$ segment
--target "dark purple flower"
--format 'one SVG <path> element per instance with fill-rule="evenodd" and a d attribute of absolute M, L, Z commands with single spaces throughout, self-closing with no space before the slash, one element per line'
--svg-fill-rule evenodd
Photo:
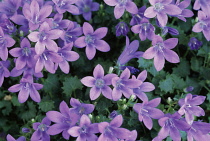
<path fill-rule="evenodd" d="M 51 121 L 46 117 L 44 118 L 43 119 L 41 123 L 39 122 L 33 123 L 33 129 L 36 131 L 32 134 L 31 138 L 31 141 L 50 141 L 50 137 L 48 133 L 47 134 L 47 130 L 48 130 L 51 123 Z"/>
<path fill-rule="evenodd" d="M 92 2 L 92 0 L 79 0 L 75 3 L 79 9 L 81 15 L 82 14 L 84 18 L 84 19 L 88 21 L 91 20 L 92 14 L 91 12 L 94 11 L 98 11 L 99 7 L 99 3 L 95 2 Z"/>
<path fill-rule="evenodd" d="M 11 92 L 18 92 L 19 90 L 18 99 L 20 103 L 24 103 L 28 98 L 30 94 L 31 99 L 36 102 L 40 102 L 41 100 L 40 96 L 37 90 L 38 90 L 42 89 L 43 85 L 42 84 L 34 83 L 33 81 L 33 77 L 29 75 L 25 77 L 24 77 L 20 80 L 20 84 L 16 84 L 12 86 L 8 89 Z"/>
<path fill-rule="evenodd" d="M 115 110 L 111 112 L 109 116 L 110 119 L 114 119 L 117 115 L 119 115 L 117 111 L 115 111 Z"/>
<path fill-rule="evenodd" d="M 188 41 L 188 46 L 189 46 L 191 50 L 197 50 L 203 45 L 202 41 L 200 41 L 196 38 L 195 37 L 191 37 L 189 43 Z"/>
<path fill-rule="evenodd" d="M 204 110 L 200 107 L 196 105 L 198 105 L 202 104 L 204 101 L 206 97 L 204 96 L 200 96 L 189 94 L 188 93 L 184 99 L 180 99 L 179 102 L 180 107 L 181 107 L 178 111 L 178 112 L 180 115 L 184 115 L 185 113 L 185 118 L 188 124 L 192 124 L 194 119 L 194 116 L 204 116 L 205 114 Z"/>
<path fill-rule="evenodd" d="M 120 22 L 115 26 L 116 32 L 116 36 L 120 36 L 121 35 L 126 36 L 130 29 L 129 29 L 128 25 L 124 22 Z"/>
<path fill-rule="evenodd" d="M 32 131 L 28 128 L 23 127 L 22 130 L 23 133 L 28 133 Z"/>
<path fill-rule="evenodd" d="M 143 101 L 148 101 L 148 98 L 146 94 L 145 93 L 145 92 L 149 92 L 154 90 L 155 88 L 155 87 L 152 83 L 146 82 L 144 82 L 146 80 L 147 76 L 147 71 L 145 70 L 143 71 L 138 75 L 137 80 L 139 80 L 143 82 L 139 87 L 138 88 L 134 88 L 133 91 L 134 94 Z M 132 76 L 132 79 L 136 79 L 136 77 L 134 76 Z"/>
<path fill-rule="evenodd" d="M 172 0 L 149 0 L 149 1 L 152 6 L 146 9 L 144 15 L 146 17 L 151 18 L 155 18 L 153 17 L 157 16 L 157 18 L 161 25 L 164 26 L 167 24 L 168 18 L 167 14 L 172 15 L 177 15 L 181 14 L 182 10 L 177 6 L 173 4 L 171 4 Z"/>
<path fill-rule="evenodd" d="M 111 85 L 112 78 L 118 76 L 115 74 L 108 74 L 104 76 L 104 72 L 103 67 L 99 64 L 94 68 L 93 75 L 95 77 L 89 76 L 87 76 L 82 79 L 81 80 L 81 81 L 84 85 L 88 87 L 93 87 L 90 90 L 90 99 L 93 100 L 97 99 L 100 95 L 102 93 L 106 98 L 111 99 L 112 99 L 112 94 L 111 96 L 112 90 L 112 89 L 106 85 Z"/>
<path fill-rule="evenodd" d="M 9 18 L 17 14 L 17 11 L 20 5 L 21 0 L 4 0 L 0 2 L 0 13 L 6 14 Z"/>
<path fill-rule="evenodd" d="M 136 14 L 138 13 L 138 9 L 135 3 L 133 2 L 131 1 L 133 0 L 104 0 L 105 3 L 110 6 L 115 6 L 114 11 L 114 15 L 116 19 L 118 19 L 123 15 L 125 10 L 126 10 L 130 13 L 132 14 Z"/>
<path fill-rule="evenodd" d="M 161 98 L 156 98 L 150 101 L 145 101 L 142 103 L 138 103 L 134 104 L 133 108 L 136 113 L 137 111 L 138 115 L 139 121 L 143 122 L 148 129 L 151 130 L 153 126 L 152 118 L 155 119 L 159 119 L 163 117 L 164 115 L 164 113 L 160 110 L 156 108 L 154 107 L 156 107 L 160 104 Z"/>
<path fill-rule="evenodd" d="M 159 71 L 163 68 L 165 63 L 165 59 L 170 62 L 172 63 L 176 63 L 180 62 L 179 57 L 175 52 L 170 49 L 173 49 L 178 43 L 178 39 L 176 38 L 171 38 L 164 41 L 163 42 L 163 38 L 157 35 L 153 37 L 152 44 L 153 46 L 146 50 L 143 55 L 143 58 L 147 59 L 151 59 L 154 58 L 154 65 L 157 71 Z"/>
<path fill-rule="evenodd" d="M 51 31 L 51 28 L 50 28 L 48 23 L 46 22 L 42 23 L 39 29 L 39 33 L 38 31 L 35 31 L 29 34 L 28 36 L 29 40 L 33 41 L 31 42 L 36 42 L 35 46 L 35 50 L 37 54 L 42 54 L 44 52 L 45 48 L 46 45 L 46 48 L 52 51 L 58 52 L 56 51 L 58 51 L 58 47 L 55 41 L 54 40 L 59 38 L 62 34 L 63 33 L 62 30 L 56 29 L 52 29 Z"/>
<path fill-rule="evenodd" d="M 137 14 L 132 14 L 132 18 L 130 22 L 131 27 L 132 26 L 135 25 L 140 24 L 142 19 L 146 18 L 144 15 L 145 9 L 146 11 L 146 6 L 142 6 L 141 9 L 140 7 Z"/>
<path fill-rule="evenodd" d="M 108 52 L 110 50 L 110 46 L 104 40 L 100 40 L 107 34 L 108 29 L 107 27 L 103 27 L 99 28 L 98 29 L 94 31 L 93 27 L 88 23 L 86 21 L 83 25 L 82 29 L 85 36 L 79 37 L 75 42 L 75 46 L 79 48 L 87 47 L 86 48 L 86 55 L 89 60 L 92 60 L 94 57 L 96 53 L 96 49 L 103 52 Z"/>
<path fill-rule="evenodd" d="M 78 7 L 77 7 L 74 5 L 72 4 L 74 4 L 78 1 L 76 0 L 51 0 L 55 3 L 56 9 L 60 15 L 61 14 L 62 14 L 67 11 L 75 15 L 78 15 L 79 13 L 79 11 Z"/>
<path fill-rule="evenodd" d="M 130 131 L 124 128 L 120 128 L 120 126 L 121 126 L 123 122 L 123 118 L 122 115 L 119 115 L 115 117 L 110 123 L 106 122 L 102 122 L 98 124 L 99 131 L 101 134 L 98 139 L 98 141 L 118 141 L 118 139 L 127 139 L 129 137 L 130 133 Z"/>
<path fill-rule="evenodd" d="M 17 140 L 14 138 L 9 134 L 8 134 L 6 138 L 8 140 L 6 141 L 26 141 L 26 138 L 23 136 L 19 137 Z"/>
<path fill-rule="evenodd" d="M 71 113 L 67 104 L 63 101 L 60 104 L 59 108 L 60 112 L 54 111 L 48 111 L 46 114 L 47 117 L 53 122 L 55 122 L 55 124 L 51 125 L 48 130 L 47 133 L 50 135 L 56 135 L 62 132 L 62 136 L 67 140 L 69 140 L 70 135 L 69 134 L 67 131 L 72 127 L 76 125 L 76 124 L 79 119 L 78 115 L 74 114 L 76 113 Z"/>
<path fill-rule="evenodd" d="M 1 87 L 4 81 L 4 77 L 9 77 L 10 75 L 10 73 L 8 69 L 7 70 L 8 66 L 9 68 L 10 62 L 9 60 L 5 61 L 0 61 L 0 87 Z"/>
<path fill-rule="evenodd" d="M 162 29 L 162 34 L 161 32 L 162 36 L 163 36 L 167 34 L 168 33 L 172 35 L 179 35 L 179 31 L 177 29 L 166 26 L 161 26 L 158 20 L 156 20 L 156 25 Z"/>
<path fill-rule="evenodd" d="M 98 137 L 95 134 L 99 132 L 98 127 L 98 123 L 95 123 L 91 124 L 91 122 L 88 116 L 86 115 L 82 115 L 82 118 L 81 116 L 79 126 L 75 126 L 69 129 L 68 132 L 71 136 L 76 137 L 77 137 L 77 141 L 97 141 Z"/>
<path fill-rule="evenodd" d="M 4 32 L 6 34 L 10 34 L 11 35 L 12 34 L 17 30 L 13 23 L 11 22 L 5 14 L 1 14 L 0 12 L 0 26 Z"/>
<path fill-rule="evenodd" d="M 131 74 L 137 74 L 140 70 L 131 66 L 120 66 L 119 70 L 120 69 L 121 70 L 125 70 L 127 68 L 130 70 Z"/>

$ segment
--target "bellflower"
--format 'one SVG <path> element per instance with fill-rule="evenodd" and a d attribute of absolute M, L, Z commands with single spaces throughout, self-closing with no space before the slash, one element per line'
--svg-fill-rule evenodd
<path fill-rule="evenodd" d="M 141 9 L 140 7 L 137 14 L 132 14 L 132 18 L 130 22 L 131 27 L 132 26 L 135 25 L 140 24 L 142 19 L 146 18 L 144 15 L 145 9 L 146 11 L 146 6 L 142 6 Z"/>
<path fill-rule="evenodd" d="M 155 87 L 152 83 L 146 82 L 144 82 L 147 77 L 147 71 L 145 70 L 143 71 L 139 74 L 137 78 L 134 76 L 132 76 L 132 79 L 136 79 L 141 81 L 143 82 L 138 88 L 134 88 L 133 91 L 134 94 L 143 101 L 148 101 L 148 98 L 146 94 L 145 93 L 145 92 L 149 92 L 154 90 L 155 88 Z"/>
<path fill-rule="evenodd" d="M 15 44 L 15 40 L 8 35 L 5 35 L 1 27 L 0 28 L 0 50 L 1 48 L 0 54 L 0 58 L 4 61 L 6 61 L 8 57 L 8 49 L 6 48 L 11 47 Z"/>
<path fill-rule="evenodd" d="M 25 17 L 29 22 L 29 26 L 30 30 L 36 30 L 45 20 L 51 13 L 52 11 L 52 6 L 50 5 L 45 5 L 40 8 L 39 4 L 36 0 L 32 0 L 31 4 L 25 3 L 22 9 L 23 14 Z"/>
<path fill-rule="evenodd" d="M 51 121 L 46 117 L 44 118 L 43 119 L 41 123 L 39 122 L 33 123 L 33 129 L 36 131 L 32 134 L 31 139 L 31 141 L 39 141 L 37 140 L 42 141 L 50 141 L 50 137 L 48 133 L 47 132 L 48 129 L 51 123 Z"/>
<path fill-rule="evenodd" d="M 117 115 L 119 115 L 117 111 L 115 111 L 115 110 L 111 112 L 109 116 L 110 119 L 114 119 Z"/>
<path fill-rule="evenodd" d="M 7 34 L 11 35 L 12 34 L 17 30 L 13 23 L 11 22 L 5 14 L 1 14 L 0 12 L 0 26 L 6 35 Z"/>
<path fill-rule="evenodd" d="M 125 10 L 126 10 L 130 13 L 132 14 L 136 14 L 138 13 L 138 9 L 135 3 L 131 0 L 104 0 L 105 3 L 110 6 L 115 6 L 114 11 L 114 15 L 116 19 L 118 19 L 123 15 Z"/>
<path fill-rule="evenodd" d="M 178 111 L 178 112 L 180 115 L 184 115 L 185 113 L 185 118 L 188 124 L 192 124 L 194 119 L 194 115 L 197 116 L 204 116 L 205 114 L 204 110 L 200 107 L 196 105 L 198 105 L 202 104 L 204 101 L 206 97 L 204 96 L 198 96 L 190 94 L 187 94 L 185 98 L 184 99 L 180 99 L 179 102 L 180 107 L 181 107 Z"/>
<path fill-rule="evenodd" d="M 56 9 L 60 15 L 61 14 L 62 14 L 66 12 L 67 11 L 75 15 L 78 15 L 79 14 L 79 10 L 78 7 L 77 7 L 74 5 L 72 4 L 74 4 L 78 1 L 76 0 L 52 0 L 55 4 Z"/>
<path fill-rule="evenodd" d="M 22 131 L 23 133 L 27 133 L 31 132 L 31 129 L 24 127 L 23 126 Z"/>
<path fill-rule="evenodd" d="M 120 126 L 121 126 L 123 122 L 123 118 L 122 115 L 119 115 L 115 117 L 110 123 L 106 122 L 102 122 L 98 124 L 99 131 L 101 134 L 98 139 L 98 141 L 118 141 L 118 139 L 127 139 L 129 137 L 130 133 L 130 131 L 124 128 L 120 128 Z"/>
<path fill-rule="evenodd" d="M 79 54 L 73 51 L 71 51 L 73 46 L 73 43 L 70 43 L 61 48 L 59 48 L 57 54 L 61 56 L 64 59 L 60 62 L 55 64 L 55 70 L 56 70 L 58 66 L 59 66 L 62 71 L 67 74 L 68 74 L 70 70 L 70 66 L 68 62 L 66 61 L 77 61 L 75 60 L 79 59 Z"/>
<path fill-rule="evenodd" d="M 92 113 L 95 107 L 93 104 L 90 104 L 80 103 L 79 100 L 72 98 L 70 100 L 70 105 L 74 108 L 70 108 L 70 113 L 73 113 L 80 117 L 84 114 L 87 114 L 85 115 Z"/>
<path fill-rule="evenodd" d="M 115 74 L 108 74 L 104 76 L 104 72 L 103 67 L 99 64 L 94 68 L 93 75 L 95 77 L 88 76 L 83 78 L 81 81 L 84 85 L 88 87 L 93 87 L 90 90 L 90 99 L 93 100 L 97 99 L 100 95 L 102 93 L 106 98 L 111 99 L 112 99 L 112 94 L 111 96 L 112 90 L 112 89 L 106 85 L 111 85 L 112 78 L 118 76 Z"/>
<path fill-rule="evenodd" d="M 151 141 L 161 141 L 167 137 L 169 134 L 172 139 L 172 140 L 177 141 L 181 141 L 181 136 L 179 131 L 181 130 L 182 131 L 188 131 L 190 129 L 190 125 L 186 122 L 183 120 L 179 120 L 181 117 L 182 116 L 177 113 L 172 114 L 174 115 L 168 114 L 164 114 L 166 115 L 158 120 L 160 126 L 162 127 L 159 132 L 157 137 L 156 137 Z"/>
<path fill-rule="evenodd" d="M 203 45 L 202 41 L 200 41 L 196 38 L 195 37 L 191 37 L 189 43 L 188 41 L 188 46 L 189 46 L 191 50 L 197 50 Z"/>
<path fill-rule="evenodd" d="M 132 32 L 137 33 L 139 33 L 139 37 L 142 41 L 146 40 L 147 37 L 149 40 L 152 40 L 155 35 L 155 27 L 151 24 L 150 24 L 148 19 L 145 18 L 141 20 L 140 24 L 136 25 L 135 25 L 131 28 Z"/>
<path fill-rule="evenodd" d="M 79 9 L 81 15 L 82 14 L 84 18 L 84 19 L 88 21 L 91 20 L 92 15 L 91 11 L 98 11 L 99 9 L 99 3 L 95 2 L 92 2 L 92 0 L 79 0 L 75 3 Z"/>
<path fill-rule="evenodd" d="M 172 35 L 179 35 L 179 31 L 177 29 L 166 26 L 161 26 L 158 20 L 156 20 L 156 25 L 162 29 L 162 34 L 161 32 L 162 36 L 163 36 L 167 34 L 168 33 Z"/>
<path fill-rule="evenodd" d="M 131 74 L 137 74 L 139 71 L 140 70 L 136 68 L 131 66 L 120 66 L 119 69 L 121 70 L 125 70 L 127 68 L 130 70 Z"/>
<path fill-rule="evenodd" d="M 116 32 L 116 36 L 120 36 L 121 35 L 126 36 L 129 31 L 129 28 L 125 22 L 120 22 L 115 26 Z"/>
<path fill-rule="evenodd" d="M 69 129 L 68 132 L 71 136 L 76 137 L 77 137 L 77 141 L 97 141 L 98 137 L 95 134 L 99 132 L 98 127 L 98 123 L 95 123 L 91 124 L 91 122 L 88 116 L 86 115 L 82 115 L 82 118 L 81 116 L 79 126 L 75 126 Z"/>
<path fill-rule="evenodd" d="M 182 10 L 177 6 L 173 4 L 171 4 L 172 0 L 149 0 L 149 1 L 152 6 L 151 6 L 145 10 L 144 16 L 150 18 L 155 18 L 153 17 L 157 16 L 157 18 L 161 25 L 164 26 L 167 24 L 168 18 L 167 14 L 172 15 L 177 15 L 181 14 Z"/>
<path fill-rule="evenodd" d="M 86 48 L 86 55 L 89 60 L 92 60 L 94 57 L 96 53 L 96 49 L 103 52 L 108 52 L 110 50 L 110 46 L 104 40 L 100 40 L 107 34 L 108 29 L 107 27 L 103 27 L 99 28 L 98 29 L 94 31 L 93 27 L 88 23 L 86 21 L 83 25 L 82 29 L 85 36 L 79 37 L 75 42 L 75 46 L 79 48 L 87 47 Z"/>
<path fill-rule="evenodd" d="M 163 68 L 165 63 L 165 59 L 170 62 L 173 63 L 177 63 L 181 60 L 179 60 L 179 56 L 173 51 L 170 49 L 172 49 L 177 45 L 178 41 L 178 39 L 176 38 L 171 38 L 164 41 L 163 42 L 163 38 L 157 35 L 153 37 L 152 44 L 153 46 L 146 50 L 143 55 L 143 58 L 147 59 L 151 59 L 154 58 L 154 65 L 157 71 L 159 71 Z"/>
<path fill-rule="evenodd" d="M 9 16 L 9 18 L 17 14 L 17 11 L 20 6 L 20 4 L 21 0 L 4 0 L 0 2 L 0 13 L 3 13 L 7 15 L 8 18 Z"/>
<path fill-rule="evenodd" d="M 18 92 L 19 90 L 18 99 L 20 103 L 24 103 L 28 98 L 30 94 L 31 99 L 36 102 L 40 102 L 41 100 L 40 96 L 37 90 L 38 90 L 42 89 L 43 85 L 42 84 L 34 83 L 33 82 L 33 77 L 29 75 L 24 77 L 20 80 L 20 84 L 16 84 L 12 86 L 8 89 L 11 92 Z"/>
<path fill-rule="evenodd" d="M 202 11 L 198 11 L 198 16 L 199 22 L 194 25 L 192 31 L 195 32 L 200 32 L 202 31 L 207 41 L 210 41 L 210 31 L 209 33 L 210 27 L 210 18 L 207 14 Z"/>
<path fill-rule="evenodd" d="M 46 114 L 47 118 L 53 122 L 55 122 L 55 124 L 51 125 L 47 131 L 48 134 L 51 135 L 56 135 L 62 132 L 62 136 L 68 141 L 70 136 L 67 131 L 76 124 L 79 119 L 78 115 L 75 114 L 70 112 L 68 106 L 63 100 L 60 104 L 59 108 L 60 112 L 54 111 L 48 111 Z"/>
<path fill-rule="evenodd" d="M 210 15 L 209 16 L 210 11 L 210 0 L 195 0 L 193 7 L 194 10 L 198 10 L 202 9 L 202 11 L 204 11 L 209 17 Z"/>
<path fill-rule="evenodd" d="M 137 111 L 138 115 L 139 121 L 143 122 L 148 129 L 151 130 L 153 126 L 153 123 L 151 118 L 155 119 L 159 119 L 163 117 L 164 115 L 164 113 L 160 110 L 156 108 L 154 107 L 156 107 L 160 104 L 161 98 L 156 98 L 150 101 L 143 101 L 143 103 L 138 103 L 134 104 L 133 108 L 136 113 Z"/>
<path fill-rule="evenodd" d="M 136 141 L 137 137 L 137 132 L 138 131 L 135 130 L 131 131 L 129 136 L 126 138 L 128 139 L 122 140 L 119 141 Z"/>
<path fill-rule="evenodd" d="M 17 70 L 19 70 L 23 68 L 27 65 L 30 67 L 34 67 L 33 66 L 34 63 L 32 63 L 36 60 L 34 58 L 35 52 L 33 48 L 31 48 L 31 45 L 27 38 L 24 38 L 21 42 L 20 46 L 22 47 L 17 47 L 10 50 L 9 53 L 14 57 L 18 57 L 15 63 L 16 66 L 15 66 Z"/>
<path fill-rule="evenodd" d="M 8 140 L 6 141 L 26 141 L 26 138 L 23 136 L 19 137 L 17 140 L 14 138 L 9 134 L 8 134 L 6 138 Z"/>
<path fill-rule="evenodd" d="M 9 60 L 5 61 L 0 61 L 0 87 L 1 87 L 4 81 L 4 77 L 9 77 L 10 75 L 10 73 L 8 69 L 7 70 L 8 66 L 9 68 L 10 62 Z"/>
<path fill-rule="evenodd" d="M 114 101 L 115 101 L 119 100 L 122 96 L 122 94 L 127 98 L 129 98 L 133 93 L 132 88 L 136 88 L 140 86 L 142 83 L 142 81 L 135 79 L 129 79 L 130 75 L 130 73 L 129 69 L 126 68 L 121 74 L 120 77 L 116 77 L 112 78 L 112 84 L 114 87 L 114 88 L 112 92 L 112 97 Z"/>
<path fill-rule="evenodd" d="M 45 45 L 49 50 L 57 52 L 58 51 L 58 47 L 55 41 L 52 41 L 59 38 L 62 34 L 62 30 L 56 29 L 52 29 L 51 31 L 51 28 L 50 28 L 48 23 L 46 22 L 45 22 L 42 24 L 41 25 L 39 29 L 39 33 L 38 31 L 35 31 L 29 34 L 28 36 L 29 40 L 33 41 L 31 42 L 36 42 L 35 46 L 35 50 L 37 54 L 42 54 L 44 52 L 45 48 Z"/>

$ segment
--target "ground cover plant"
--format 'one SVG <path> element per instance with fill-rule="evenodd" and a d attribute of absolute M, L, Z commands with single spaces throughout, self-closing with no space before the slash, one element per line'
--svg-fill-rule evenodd
<path fill-rule="evenodd" d="M 206 0 L 107 0 L 0 0 L 0 125 L 0 140 L 5 141 L 97 141 L 176 141 L 210 141 L 210 136 L 210 57 L 210 2 Z"/>

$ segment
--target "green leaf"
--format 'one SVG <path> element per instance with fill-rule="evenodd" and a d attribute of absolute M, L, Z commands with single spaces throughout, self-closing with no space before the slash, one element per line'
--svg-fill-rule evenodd
<path fill-rule="evenodd" d="M 171 75 L 171 76 L 173 80 L 174 84 L 174 88 L 182 90 L 183 89 L 186 87 L 186 82 L 180 77 L 174 74 Z"/>
<path fill-rule="evenodd" d="M 11 101 L 14 106 L 20 106 L 21 104 L 21 102 L 20 104 L 16 95 L 15 95 L 13 96 L 12 97 Z"/>
<path fill-rule="evenodd" d="M 36 115 L 37 110 L 36 109 L 36 105 L 32 104 L 34 103 L 30 101 L 27 101 L 27 106 L 26 107 L 28 108 L 23 111 L 25 112 L 21 112 L 19 116 L 24 120 L 27 120 L 25 121 L 32 119 L 30 118 L 34 118 Z"/>
<path fill-rule="evenodd" d="M 189 75 L 190 73 L 190 67 L 188 61 L 184 59 L 181 59 L 180 62 L 181 63 L 177 66 L 179 67 L 173 68 L 173 73 L 177 74 L 178 76 L 185 77 Z"/>
<path fill-rule="evenodd" d="M 95 109 L 97 110 L 99 114 L 103 114 L 103 116 L 106 112 L 107 113 L 108 108 L 113 106 L 112 102 L 110 102 L 112 101 L 106 98 L 102 97 L 102 98 L 98 100 L 100 101 L 98 101 Z"/>
<path fill-rule="evenodd" d="M 174 83 L 173 79 L 169 76 L 171 75 L 167 75 L 166 79 L 159 82 L 159 87 L 161 90 L 162 91 L 163 91 L 167 93 L 168 92 L 172 93 L 173 91 L 173 87 Z"/>
<path fill-rule="evenodd" d="M 202 66 L 202 60 L 198 58 L 194 57 L 192 57 L 190 62 L 191 64 L 191 69 L 194 71 L 199 72 L 200 70 L 200 66 Z"/>
<path fill-rule="evenodd" d="M 145 68 L 143 69 L 149 68 L 153 66 L 153 61 L 151 60 L 146 59 L 142 58 L 141 57 L 138 61 L 139 65 L 138 67 L 141 68 Z"/>
<path fill-rule="evenodd" d="M 43 89 L 45 93 L 56 94 L 57 94 L 60 88 L 59 80 L 56 74 L 52 74 L 48 73 L 47 79 L 44 81 L 43 86 L 44 86 Z"/>
<path fill-rule="evenodd" d="M 44 112 L 48 112 L 47 111 L 53 110 L 54 106 L 54 101 L 50 100 L 51 101 L 44 101 L 42 100 L 39 104 L 38 102 L 39 108 L 40 109 Z"/>

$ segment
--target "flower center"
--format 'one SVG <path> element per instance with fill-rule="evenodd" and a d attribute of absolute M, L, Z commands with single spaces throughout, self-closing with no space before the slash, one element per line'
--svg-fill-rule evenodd
<path fill-rule="evenodd" d="M 118 2 L 120 6 L 124 6 L 127 2 L 127 0 L 118 0 Z"/>
<path fill-rule="evenodd" d="M 38 127 L 39 130 L 44 132 L 45 131 L 48 129 L 46 125 L 44 124 L 40 124 Z"/>
<path fill-rule="evenodd" d="M 84 107 L 80 107 L 79 113 L 82 114 L 84 113 L 85 109 Z"/>
<path fill-rule="evenodd" d="M 105 83 L 103 79 L 96 79 L 95 84 L 95 85 L 97 88 L 101 88 L 104 87 L 104 83 Z"/>
<path fill-rule="evenodd" d="M 87 5 L 85 5 L 83 9 L 84 12 L 86 13 L 90 11 L 90 7 Z"/>
<path fill-rule="evenodd" d="M 30 86 L 30 85 L 27 81 L 27 84 L 26 82 L 23 88 L 27 90 L 29 90 Z"/>
<path fill-rule="evenodd" d="M 26 56 L 29 56 L 31 54 L 31 50 L 27 47 L 24 47 L 22 50 L 22 54 Z"/>
<path fill-rule="evenodd" d="M 60 0 L 58 3 L 58 7 L 62 8 L 62 7 L 66 5 L 66 4 L 65 0 Z"/>
<path fill-rule="evenodd" d="M 42 32 L 38 35 L 40 40 L 43 41 L 47 39 L 47 34 L 44 32 Z"/>
<path fill-rule="evenodd" d="M 145 31 L 146 31 L 150 28 L 147 27 L 149 27 L 149 23 L 142 23 L 141 29 Z"/>
<path fill-rule="evenodd" d="M 71 124 L 71 120 L 69 118 L 65 118 L 63 121 L 63 123 Z"/>
<path fill-rule="evenodd" d="M 163 43 L 161 42 L 157 43 L 154 47 L 156 50 L 157 51 L 163 52 L 164 47 L 165 48 Z"/>
<path fill-rule="evenodd" d="M 80 133 L 87 133 L 87 126 L 83 125 L 85 126 L 82 126 L 79 130 Z"/>
<path fill-rule="evenodd" d="M 47 62 L 48 59 L 45 53 L 43 53 L 42 56 Z"/>
<path fill-rule="evenodd" d="M 118 81 L 117 79 L 116 86 L 118 89 L 119 89 L 125 86 L 123 85 L 125 84 L 123 84 L 121 79 L 119 79 Z"/>
<path fill-rule="evenodd" d="M 172 119 L 168 119 L 166 122 L 166 127 L 168 125 L 172 127 L 176 127 L 175 126 L 172 120 Z"/>
<path fill-rule="evenodd" d="M 206 22 L 202 21 L 200 21 L 200 27 L 203 29 L 207 27 L 207 26 Z"/>
<path fill-rule="evenodd" d="M 90 35 L 86 35 L 85 38 L 85 42 L 88 44 L 93 44 L 95 40 L 95 38 L 94 37 Z"/>
<path fill-rule="evenodd" d="M 161 3 L 156 3 L 154 6 L 154 10 L 157 12 L 159 12 L 163 10 L 164 9 L 164 5 Z"/>

